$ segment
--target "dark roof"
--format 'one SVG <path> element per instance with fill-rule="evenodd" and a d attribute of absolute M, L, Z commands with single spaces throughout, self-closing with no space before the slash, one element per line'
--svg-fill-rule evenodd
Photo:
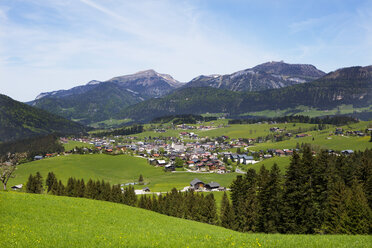
<path fill-rule="evenodd" d="M 202 182 L 202 181 L 196 178 L 190 182 L 190 185 L 193 186 L 199 183 L 205 184 Z"/>
<path fill-rule="evenodd" d="M 151 190 L 147 187 L 146 187 L 141 190 L 145 191 L 149 191 Z"/>
<path fill-rule="evenodd" d="M 215 188 L 219 188 L 220 187 L 219 183 L 215 182 L 211 182 L 211 183 L 206 184 L 206 187 Z"/>

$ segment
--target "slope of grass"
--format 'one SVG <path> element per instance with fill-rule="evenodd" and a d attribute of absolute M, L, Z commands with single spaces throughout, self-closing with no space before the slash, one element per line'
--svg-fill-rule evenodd
<path fill-rule="evenodd" d="M 290 235 L 244 234 L 218 227 L 191 221 L 170 217 L 145 210 L 113 203 L 77 198 L 59 197 L 55 196 L 0 192 L 0 246 L 5 247 L 144 247 L 288 247 L 369 247 L 371 242 L 371 236 L 352 236 L 340 235 L 330 236 L 324 235 L 320 236 L 314 235 Z"/>
<path fill-rule="evenodd" d="M 191 173 L 178 173 L 164 172 L 162 168 L 157 168 L 148 164 L 146 159 L 123 155 L 114 156 L 108 155 L 73 155 L 57 157 L 41 160 L 19 165 L 15 173 L 16 177 L 11 179 L 8 184 L 10 186 L 21 183 L 25 184 L 30 174 L 35 174 L 38 170 L 45 180 L 48 173 L 52 171 L 56 174 L 57 178 L 66 183 L 69 177 L 74 177 L 78 179 L 83 178 L 85 180 L 96 179 L 108 181 L 112 184 L 118 184 L 137 181 L 141 173 L 147 185 L 153 192 L 162 192 L 169 191 L 174 187 L 181 189 L 189 184 L 196 177 L 206 182 L 214 181 L 219 183 L 223 186 L 228 187 L 232 181 L 236 177 L 236 173 L 225 174 L 225 175 L 206 173 L 201 174 Z M 136 186 L 136 188 L 141 188 L 144 186 Z"/>
<path fill-rule="evenodd" d="M 68 143 L 63 144 L 65 151 L 69 151 L 75 148 L 76 147 L 85 147 L 90 148 L 88 147 L 92 148 L 95 146 L 93 145 L 77 141 L 70 140 L 69 142 L 68 140 Z"/>

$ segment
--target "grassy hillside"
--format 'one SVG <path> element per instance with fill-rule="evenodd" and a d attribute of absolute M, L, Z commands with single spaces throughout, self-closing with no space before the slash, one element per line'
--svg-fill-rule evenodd
<path fill-rule="evenodd" d="M 369 247 L 372 240 L 370 236 L 324 235 L 320 236 L 312 235 L 290 235 L 244 234 L 218 227 L 191 221 L 170 217 L 141 209 L 129 207 L 124 205 L 106 202 L 77 198 L 59 197 L 55 196 L 0 192 L 0 246 L 5 247 L 144 247 L 274 247 Z"/>
<path fill-rule="evenodd" d="M 88 130 L 84 126 L 47 112 L 27 105 L 0 94 L 0 140 L 1 142 L 27 138 L 30 137 L 56 132 L 63 134 L 75 134 L 84 133 Z"/>
<path fill-rule="evenodd" d="M 164 172 L 162 168 L 156 168 L 148 164 L 146 159 L 122 155 L 117 156 L 105 155 L 70 155 L 51 158 L 19 165 L 15 173 L 16 177 L 9 180 L 9 185 L 13 185 L 27 182 L 28 177 L 31 173 L 35 174 L 38 170 L 45 179 L 48 173 L 52 171 L 56 174 L 57 178 L 66 183 L 69 177 L 84 178 L 84 180 L 95 179 L 105 180 L 113 184 L 125 183 L 137 181 L 141 173 L 147 185 L 153 192 L 160 192 L 169 191 L 174 187 L 181 189 L 186 186 L 196 177 L 206 182 L 214 181 L 218 182 L 223 186 L 228 187 L 232 181 L 236 177 L 235 173 L 223 175 L 212 173 L 214 174 L 176 173 Z M 141 188 L 145 186 L 135 186 Z"/>

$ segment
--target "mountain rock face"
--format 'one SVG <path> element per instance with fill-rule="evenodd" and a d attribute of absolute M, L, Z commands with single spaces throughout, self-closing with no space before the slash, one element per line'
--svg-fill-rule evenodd
<path fill-rule="evenodd" d="M 68 90 L 62 90 L 45 93 L 40 94 L 35 100 L 28 103 L 31 105 L 72 120 L 75 120 L 83 124 L 88 124 L 109 119 L 127 106 L 134 104 L 153 97 L 160 97 L 181 86 L 182 84 L 175 80 L 170 75 L 157 73 L 153 70 L 147 70 L 130 75 L 117 77 L 111 79 L 103 82 L 94 80 L 84 85 L 75 87 Z"/>
<path fill-rule="evenodd" d="M 47 112 L 40 109 L 34 108 L 23 103 L 14 100 L 9 97 L 0 94 L 0 142 L 11 141 L 11 140 L 22 139 L 34 136 L 56 132 L 63 134 L 77 134 L 86 132 L 87 128 L 79 124 L 53 114 Z"/>
<path fill-rule="evenodd" d="M 297 84 L 309 82 L 319 78 L 325 75 L 325 73 L 317 69 L 313 65 L 297 64 L 289 64 L 282 62 L 269 62 L 254 67 L 252 68 L 240 71 L 227 75 L 200 76 L 194 79 L 184 87 L 203 87 L 207 86 L 216 88 L 232 90 L 233 91 L 260 91 L 269 89 L 273 89 L 285 87 Z"/>
<path fill-rule="evenodd" d="M 290 109 L 302 105 L 322 109 L 332 109 L 343 104 L 351 104 L 357 107 L 364 107 L 372 105 L 372 66 L 366 67 L 354 67 L 341 69 L 334 72 L 330 73 L 319 79 L 309 83 L 295 85 L 283 88 L 252 92 L 244 91 L 246 92 L 234 91 L 209 87 L 188 87 L 179 89 L 172 93 L 162 98 L 145 101 L 128 107 L 119 114 L 118 118 L 130 118 L 139 121 L 145 122 L 157 117 L 169 115 L 186 114 L 221 113 L 225 113 L 229 115 L 237 115 L 249 112 L 268 110 L 285 109 Z"/>

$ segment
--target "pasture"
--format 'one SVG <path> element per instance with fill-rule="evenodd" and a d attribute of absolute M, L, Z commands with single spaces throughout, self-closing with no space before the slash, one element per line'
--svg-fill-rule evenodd
<path fill-rule="evenodd" d="M 86 182 L 90 179 L 109 181 L 112 184 L 119 184 L 133 182 L 137 182 L 140 174 L 144 176 L 144 181 L 149 188 L 154 192 L 165 192 L 170 191 L 174 186 L 178 189 L 182 189 L 190 183 L 195 177 L 207 183 L 213 181 L 218 182 L 222 186 L 228 187 L 237 174 L 235 173 L 224 174 L 224 175 L 213 173 L 192 173 L 180 172 L 178 173 L 164 172 L 162 168 L 158 168 L 148 164 L 146 159 L 142 158 L 134 157 L 127 155 L 119 155 L 115 156 L 100 154 L 92 155 L 77 155 L 61 156 L 32 162 L 19 165 L 15 173 L 16 177 L 9 180 L 8 185 L 12 186 L 16 184 L 26 183 L 30 174 L 35 174 L 38 170 L 45 180 L 48 172 L 54 172 L 58 178 L 65 184 L 70 176 L 79 179 L 83 178 Z M 140 188 L 145 187 L 137 184 L 135 188 Z"/>
<path fill-rule="evenodd" d="M 253 234 L 241 233 L 215 226 L 167 216 L 153 212 L 120 204 L 80 198 L 71 198 L 58 196 L 29 194 L 9 192 L 0 192 L 0 246 L 4 248 L 33 247 L 149 247 L 259 247 L 369 247 L 372 241 L 371 236 L 349 235 L 292 235 L 270 234 Z"/>

